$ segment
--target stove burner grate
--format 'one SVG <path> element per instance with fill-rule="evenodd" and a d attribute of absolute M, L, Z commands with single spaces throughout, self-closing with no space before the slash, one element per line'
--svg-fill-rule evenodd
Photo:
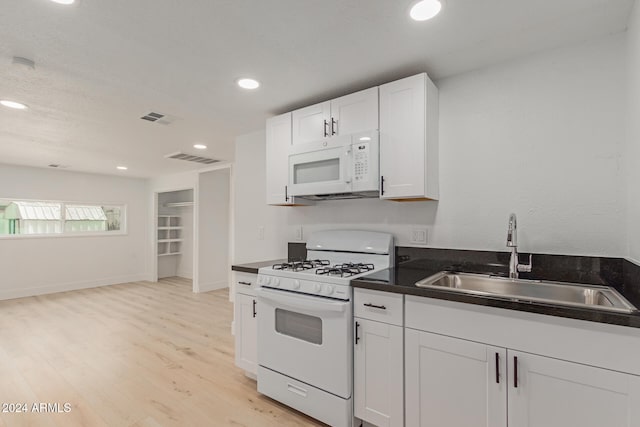
<path fill-rule="evenodd" d="M 317 259 L 315 260 L 293 261 L 284 263 L 274 264 L 271 269 L 277 270 L 281 270 L 300 271 L 323 267 L 330 265 L 330 261 L 326 260 L 321 260 Z"/>
<path fill-rule="evenodd" d="M 375 268 L 373 264 L 357 263 L 345 263 L 332 266 L 327 266 L 316 269 L 316 275 L 331 275 L 343 277 L 348 277 L 370 271 Z"/>

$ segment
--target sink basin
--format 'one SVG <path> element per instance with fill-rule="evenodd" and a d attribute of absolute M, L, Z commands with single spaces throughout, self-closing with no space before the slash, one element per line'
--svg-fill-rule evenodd
<path fill-rule="evenodd" d="M 505 297 L 515 301 L 534 301 L 630 313 L 638 310 L 613 288 L 603 286 L 544 281 L 505 278 L 479 274 L 448 272 L 444 271 L 417 282 L 416 286 L 425 288 L 444 289 L 477 295 Z"/>

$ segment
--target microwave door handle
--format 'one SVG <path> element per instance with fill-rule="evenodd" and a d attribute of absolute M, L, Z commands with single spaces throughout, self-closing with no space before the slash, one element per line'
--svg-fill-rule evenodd
<path fill-rule="evenodd" d="M 344 180 L 345 184 L 351 184 L 352 182 L 352 178 L 351 174 L 353 166 L 353 160 L 352 155 L 353 151 L 351 146 L 350 145 L 345 153 L 344 172 Z"/>
<path fill-rule="evenodd" d="M 323 298 L 315 297 L 309 297 L 302 295 L 289 295 L 283 291 L 273 291 L 262 288 L 256 289 L 256 294 L 258 298 L 278 305 L 279 306 L 286 306 L 290 308 L 299 310 L 301 309 L 314 312 L 344 312 L 349 302 L 347 301 L 324 301 Z"/>

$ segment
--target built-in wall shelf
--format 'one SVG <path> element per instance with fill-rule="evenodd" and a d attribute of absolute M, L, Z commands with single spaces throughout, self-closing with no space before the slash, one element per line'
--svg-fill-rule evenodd
<path fill-rule="evenodd" d="M 157 238 L 157 257 L 179 255 L 182 253 L 182 246 L 183 238 L 182 233 L 183 229 L 182 220 L 179 215 L 158 215 Z"/>
<path fill-rule="evenodd" d="M 160 257 L 167 256 L 180 255 L 183 253 L 179 252 L 176 252 L 172 253 L 159 253 L 158 256 Z"/>
<path fill-rule="evenodd" d="M 169 202 L 165 204 L 165 207 L 171 208 L 182 207 L 190 207 L 194 205 L 194 203 L 193 201 L 190 201 L 186 202 Z"/>

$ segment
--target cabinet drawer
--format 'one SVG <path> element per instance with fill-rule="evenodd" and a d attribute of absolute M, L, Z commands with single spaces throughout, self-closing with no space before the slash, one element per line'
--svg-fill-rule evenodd
<path fill-rule="evenodd" d="M 235 292 L 241 294 L 255 296 L 255 290 L 257 287 L 257 275 L 249 273 L 241 272 L 235 272 Z"/>
<path fill-rule="evenodd" d="M 323 422 L 335 427 L 346 427 L 352 425 L 352 399 L 344 399 L 264 367 L 258 366 L 257 385 L 258 392 L 303 412 Z"/>
<path fill-rule="evenodd" d="M 402 326 L 403 324 L 403 295 L 366 289 L 356 288 L 354 291 L 354 316 L 366 319 Z"/>

